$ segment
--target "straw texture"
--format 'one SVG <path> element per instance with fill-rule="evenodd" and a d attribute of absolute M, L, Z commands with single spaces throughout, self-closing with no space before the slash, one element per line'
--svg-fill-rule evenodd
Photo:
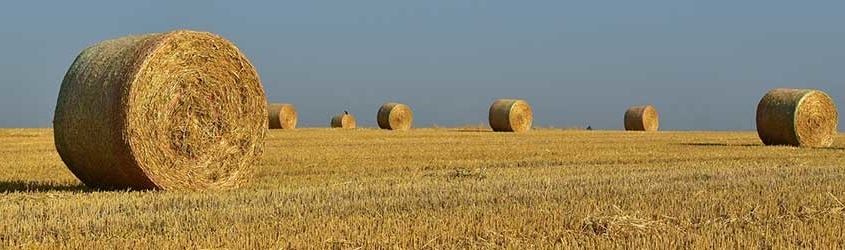
<path fill-rule="evenodd" d="M 381 129 L 396 130 L 407 130 L 411 128 L 413 120 L 413 115 L 409 106 L 402 104 L 389 102 L 382 105 L 379 110 L 377 116 L 377 123 Z"/>
<path fill-rule="evenodd" d="M 817 90 L 803 89 L 774 89 L 767 93 L 761 100 L 758 105 L 756 114 L 757 132 L 763 143 L 767 145 L 788 145 L 806 147 L 827 147 L 832 145 L 838 124 L 838 113 L 832 100 L 826 93 Z"/>
<path fill-rule="evenodd" d="M 511 99 L 499 99 L 492 104 L 489 111 L 489 122 L 492 129 L 498 132 L 525 132 L 530 130 L 533 122 L 533 113 L 529 104 L 525 100 Z"/>
<path fill-rule="evenodd" d="M 642 106 L 638 106 L 630 107 L 626 110 L 624 117 L 624 125 L 626 130 L 631 131 L 657 131 L 659 128 L 659 116 L 656 110 L 653 106 L 649 105 Z"/>
<path fill-rule="evenodd" d="M 195 190 L 235 188 L 244 184 L 252 176 L 253 165 L 262 153 L 267 126 L 266 98 L 258 75 L 250 62 L 232 43 L 214 34 L 185 30 L 171 32 L 130 36 L 101 42 L 82 51 L 68 70 L 61 85 L 54 116 L 54 134 L 57 151 L 66 165 L 82 182 L 91 187 L 109 189 L 172 189 Z"/>
<path fill-rule="evenodd" d="M 285 130 L 295 129 L 297 124 L 298 119 L 298 115 L 295 108 L 292 104 L 282 103 L 277 103 L 268 105 L 268 113 L 269 125 L 268 123 L 270 129 L 287 129 Z"/>
<path fill-rule="evenodd" d="M 353 115 L 349 114 L 340 114 L 333 117 L 332 118 L 331 123 L 331 127 L 334 128 L 356 128 L 356 121 Z"/>

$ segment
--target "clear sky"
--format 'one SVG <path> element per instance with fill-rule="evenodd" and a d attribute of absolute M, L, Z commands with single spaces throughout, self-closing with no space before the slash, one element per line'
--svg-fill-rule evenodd
<path fill-rule="evenodd" d="M 631 105 L 654 104 L 661 115 L 661 130 L 754 130 L 755 106 L 764 93 L 775 87 L 824 89 L 840 107 L 840 132 L 845 126 L 845 1 L 719 0 L 591 1 L 539 0 L 533 1 L 457 0 L 394 1 L 15 1 L 3 2 L 0 17 L 0 127 L 50 127 L 61 79 L 77 54 L 86 47 L 100 41 L 132 34 L 188 29 L 213 32 L 232 40 L 257 67 L 270 102 L 291 102 L 298 108 L 300 127 L 328 127 L 332 115 L 347 110 L 356 115 L 360 126 L 374 126 L 378 105 L 389 100 L 409 104 L 415 112 L 415 127 L 454 126 L 485 123 L 489 106 L 496 98 L 519 98 L 527 100 L 535 111 L 535 126 L 564 128 L 591 126 L 598 129 L 621 129 L 624 110 Z"/>

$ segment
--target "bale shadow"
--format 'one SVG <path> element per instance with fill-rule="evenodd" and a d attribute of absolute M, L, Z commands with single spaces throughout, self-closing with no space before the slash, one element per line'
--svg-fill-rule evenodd
<path fill-rule="evenodd" d="M 813 149 L 826 150 L 841 151 L 845 151 L 845 147 L 826 147 L 824 148 L 815 148 Z"/>
<path fill-rule="evenodd" d="M 680 143 L 676 145 L 688 146 L 709 147 L 779 147 L 777 146 L 786 147 L 790 147 L 798 149 L 809 149 L 824 150 L 845 151 L 845 147 L 835 147 L 813 148 L 799 147 L 795 147 L 784 145 L 775 145 L 771 146 L 762 144 L 738 144 L 716 143 Z"/>
<path fill-rule="evenodd" d="M 487 130 L 471 129 L 455 129 L 450 131 L 457 132 L 469 132 L 484 133 L 488 132 L 492 133 L 495 132 L 491 130 Z"/>
<path fill-rule="evenodd" d="M 676 145 L 688 146 L 709 147 L 762 147 L 766 145 L 760 144 L 739 144 L 717 143 L 680 143 Z"/>
<path fill-rule="evenodd" d="M 77 184 L 61 184 L 46 182 L 38 182 L 15 180 L 4 180 L 0 182 L 0 193 L 9 193 L 32 192 L 48 192 L 52 191 L 69 192 L 93 192 L 97 190 L 88 187 L 81 183 Z"/>

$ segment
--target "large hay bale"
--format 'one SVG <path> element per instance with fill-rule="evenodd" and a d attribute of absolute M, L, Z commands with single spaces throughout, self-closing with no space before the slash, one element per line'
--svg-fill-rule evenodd
<path fill-rule="evenodd" d="M 659 128 L 659 118 L 658 114 L 656 110 L 653 106 L 649 105 L 645 105 L 643 106 L 639 106 L 629 107 L 626 111 L 624 117 L 624 122 L 625 130 L 632 131 L 657 131 Z"/>
<path fill-rule="evenodd" d="M 331 123 L 331 127 L 334 128 L 356 128 L 356 121 L 353 115 L 349 114 L 345 112 L 344 114 L 340 114 L 333 117 L 332 118 Z"/>
<path fill-rule="evenodd" d="M 252 176 L 253 165 L 262 153 L 267 126 L 266 117 L 266 98 L 258 74 L 247 58 L 228 40 L 210 33 L 182 30 L 170 32 L 129 36 L 101 42 L 82 51 L 67 71 L 61 86 L 53 121 L 56 148 L 63 161 L 78 178 L 89 187 L 109 189 L 184 189 L 193 190 L 234 188 L 243 184 Z"/>
<path fill-rule="evenodd" d="M 499 99 L 492 104 L 489 111 L 489 122 L 491 127 L 494 131 L 507 132 L 525 132 L 531 129 L 533 118 L 533 113 L 529 104 L 525 100 L 509 99 Z"/>
<path fill-rule="evenodd" d="M 389 102 L 382 105 L 379 110 L 377 116 L 377 123 L 381 129 L 398 130 L 409 130 L 413 121 L 413 115 L 410 107 L 404 104 L 394 103 Z"/>
<path fill-rule="evenodd" d="M 803 89 L 775 89 L 768 92 L 760 101 L 757 107 L 756 115 L 757 133 L 765 145 L 787 145 L 809 147 L 827 147 L 832 145 L 834 137 L 837 132 L 838 114 L 834 102 L 826 93 L 817 90 Z"/>
<path fill-rule="evenodd" d="M 295 108 L 292 104 L 282 103 L 277 103 L 268 105 L 268 117 L 269 121 L 268 124 L 270 129 L 295 129 L 297 124 L 298 119 L 298 115 Z"/>

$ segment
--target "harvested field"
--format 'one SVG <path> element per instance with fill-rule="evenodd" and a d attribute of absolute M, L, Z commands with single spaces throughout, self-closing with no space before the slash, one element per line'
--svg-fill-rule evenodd
<path fill-rule="evenodd" d="M 0 129 L 0 207 L 0 248 L 158 248 L 274 249 L 285 248 L 516 248 L 599 248 L 603 249 L 662 248 L 795 248 L 840 249 L 845 245 L 845 136 L 838 134 L 832 147 L 819 149 L 763 145 L 755 132 L 688 132 L 628 133 L 621 131 L 590 131 L 537 129 L 524 133 L 467 132 L 449 129 L 413 129 L 403 134 L 379 129 L 340 130 L 301 128 L 294 131 L 274 130 L 267 133 L 266 153 L 261 156 L 255 179 L 241 189 L 198 193 L 178 191 L 96 191 L 84 187 L 62 163 L 53 146 L 51 129 Z"/>

